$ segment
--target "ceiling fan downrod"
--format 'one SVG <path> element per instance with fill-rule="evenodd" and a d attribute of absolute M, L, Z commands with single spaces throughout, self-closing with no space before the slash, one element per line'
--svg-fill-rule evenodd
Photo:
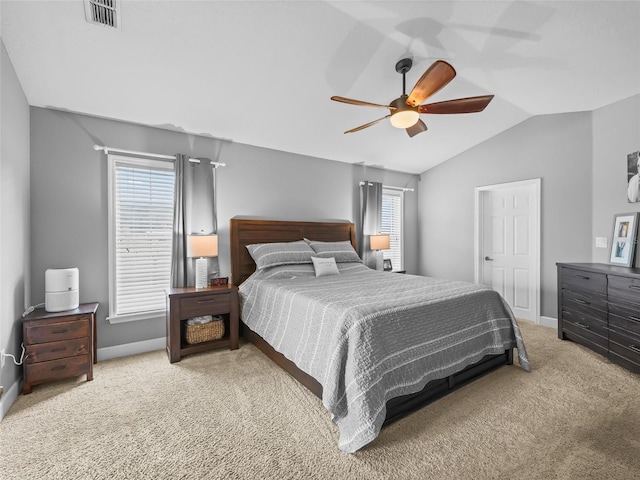
<path fill-rule="evenodd" d="M 398 73 L 402 74 L 402 95 L 405 96 L 406 94 L 406 73 L 411 69 L 412 65 L 412 58 L 404 58 L 397 62 L 395 68 Z"/>

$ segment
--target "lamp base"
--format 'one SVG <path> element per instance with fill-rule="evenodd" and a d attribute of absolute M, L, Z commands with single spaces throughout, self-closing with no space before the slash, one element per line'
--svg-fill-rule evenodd
<path fill-rule="evenodd" d="M 375 261 L 376 270 L 380 270 L 379 271 L 383 270 L 383 253 L 381 250 L 377 250 L 376 252 L 375 250 L 375 257 L 376 263 Z"/>
<path fill-rule="evenodd" d="M 205 258 L 198 258 L 195 262 L 195 288 L 204 288 L 208 286 L 207 276 L 208 270 L 208 260 Z"/>

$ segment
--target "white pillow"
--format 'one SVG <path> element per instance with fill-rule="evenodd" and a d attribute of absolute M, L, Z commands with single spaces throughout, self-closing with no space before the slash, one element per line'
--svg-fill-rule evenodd
<path fill-rule="evenodd" d="M 339 273 L 335 259 L 336 258 L 325 258 L 311 257 L 314 267 L 316 277 L 326 276 L 331 275 L 338 275 Z"/>

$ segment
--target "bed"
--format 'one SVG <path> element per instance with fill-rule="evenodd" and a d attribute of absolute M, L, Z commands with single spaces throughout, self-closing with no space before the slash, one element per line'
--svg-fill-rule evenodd
<path fill-rule="evenodd" d="M 307 222 L 233 218 L 230 222 L 232 282 L 239 287 L 243 336 L 322 400 L 340 431 L 339 448 L 347 453 L 355 452 L 375 439 L 384 425 L 397 420 L 496 368 L 513 363 L 513 349 L 517 347 L 520 366 L 528 371 L 530 367 L 518 327 L 509 307 L 497 293 L 487 287 L 467 283 L 371 270 L 345 253 L 331 254 L 334 245 L 355 250 L 355 225 L 348 222 Z M 317 276 L 317 266 L 305 260 L 265 264 L 253 246 L 294 245 L 306 254 L 305 240 L 329 262 L 332 275 Z"/>

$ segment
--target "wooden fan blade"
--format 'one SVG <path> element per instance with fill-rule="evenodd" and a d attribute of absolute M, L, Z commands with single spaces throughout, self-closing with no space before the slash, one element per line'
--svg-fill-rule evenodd
<path fill-rule="evenodd" d="M 405 129 L 410 137 L 413 137 L 418 134 L 427 130 L 427 126 L 426 125 L 422 120 L 418 120 L 418 122 L 412 126 Z"/>
<path fill-rule="evenodd" d="M 483 111 L 493 98 L 495 95 L 486 95 L 484 96 L 471 97 L 439 102 L 430 104 L 421 105 L 417 108 L 419 113 L 436 114 L 449 114 L 472 113 Z"/>
<path fill-rule="evenodd" d="M 345 134 L 350 133 L 356 132 L 368 127 L 369 127 L 391 116 L 391 114 L 373 121 L 368 123 L 352 129 L 344 132 Z"/>
<path fill-rule="evenodd" d="M 406 101 L 407 105 L 416 106 L 448 84 L 456 75 L 456 71 L 451 65 L 444 61 L 438 60 L 429 67 L 418 81 L 414 87 Z"/>
<path fill-rule="evenodd" d="M 383 108 L 387 108 L 395 110 L 395 108 L 388 105 L 383 105 L 367 102 L 352 99 L 338 96 L 332 96 L 331 99 L 335 101 L 354 105 L 363 106 Z"/>

